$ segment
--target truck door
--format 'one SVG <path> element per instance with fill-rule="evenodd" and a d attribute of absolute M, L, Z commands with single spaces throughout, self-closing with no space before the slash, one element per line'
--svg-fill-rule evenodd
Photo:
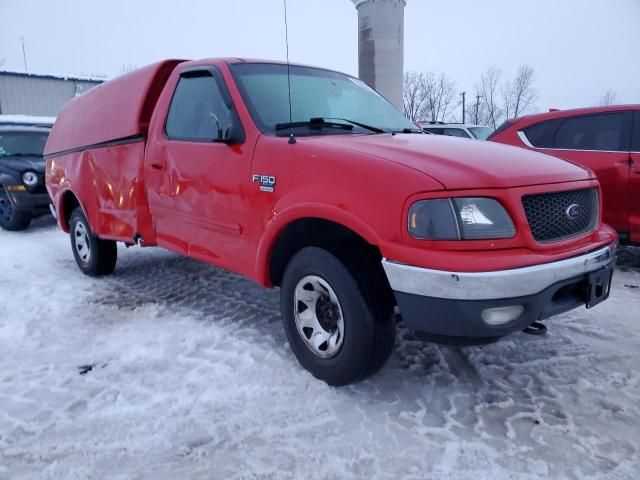
<path fill-rule="evenodd" d="M 630 211 L 629 222 L 630 225 L 629 238 L 632 242 L 640 243 L 640 111 L 634 112 L 633 129 L 633 136 L 630 157 L 630 171 L 629 194 Z"/>
<path fill-rule="evenodd" d="M 154 123 L 151 137 L 148 142 L 145 164 L 149 205 L 154 221 L 157 244 L 168 249 L 238 271 L 240 259 L 247 258 L 242 219 L 247 217 L 243 209 L 241 186 L 249 178 L 251 151 L 244 143 L 244 132 L 221 73 L 214 67 L 191 67 L 181 73 L 169 104 L 166 115 L 152 122 L 164 122 L 164 127 Z"/>
<path fill-rule="evenodd" d="M 601 185 L 603 200 L 603 221 L 619 231 L 627 231 L 629 215 L 628 190 L 629 186 L 629 143 L 632 111 L 618 111 L 617 112 L 593 114 L 570 117 L 554 124 L 552 133 L 546 140 L 541 151 L 589 168 L 595 172 Z"/>

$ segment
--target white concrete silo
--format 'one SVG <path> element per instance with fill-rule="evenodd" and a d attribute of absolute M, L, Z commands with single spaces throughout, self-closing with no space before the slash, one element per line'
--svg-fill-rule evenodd
<path fill-rule="evenodd" d="M 351 0 L 356 6 L 358 13 L 359 56 L 359 78 L 377 90 L 402 111 L 403 99 L 404 33 L 404 10 L 407 0 Z"/>

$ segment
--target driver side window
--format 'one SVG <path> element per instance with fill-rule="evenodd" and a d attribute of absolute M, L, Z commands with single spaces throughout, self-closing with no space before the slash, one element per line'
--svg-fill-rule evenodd
<path fill-rule="evenodd" d="M 211 141 L 223 140 L 227 137 L 232 126 L 232 112 L 226 105 L 216 79 L 207 72 L 196 72 L 195 76 L 185 76 L 181 77 L 174 93 L 168 113 L 165 130 L 168 137 L 175 140 Z"/>

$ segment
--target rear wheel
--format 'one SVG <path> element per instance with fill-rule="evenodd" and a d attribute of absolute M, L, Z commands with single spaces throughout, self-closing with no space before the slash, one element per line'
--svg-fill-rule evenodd
<path fill-rule="evenodd" d="M 17 211 L 8 196 L 8 194 L 4 187 L 0 185 L 0 227 L 9 231 L 18 231 L 26 229 L 30 224 L 32 217 L 27 213 Z"/>
<path fill-rule="evenodd" d="M 307 247 L 298 252 L 290 261 L 284 273 L 281 289 L 281 305 L 285 331 L 291 347 L 299 362 L 316 377 L 332 385 L 344 385 L 361 380 L 374 373 L 383 366 L 392 351 L 395 335 L 395 328 L 392 305 L 385 301 L 386 296 L 375 291 L 377 285 L 367 274 L 369 267 L 359 255 L 349 255 L 350 260 L 342 260 L 328 251 L 317 247 Z"/>
<path fill-rule="evenodd" d="M 86 274 L 92 276 L 108 275 L 114 271 L 117 259 L 117 247 L 116 242 L 108 240 L 103 240 L 94 235 L 91 231 L 87 220 L 81 208 L 77 207 L 72 213 L 70 219 L 70 237 L 72 250 L 77 264 L 81 271 Z"/>

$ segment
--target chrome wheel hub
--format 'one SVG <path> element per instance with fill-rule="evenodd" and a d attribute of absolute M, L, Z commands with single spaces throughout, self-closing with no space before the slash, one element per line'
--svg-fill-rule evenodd
<path fill-rule="evenodd" d="M 331 358 L 338 353 L 342 345 L 344 337 L 344 324 L 343 315 L 340 303 L 335 293 L 327 281 L 316 275 L 310 275 L 301 279 L 296 286 L 294 294 L 294 315 L 297 329 L 306 345 L 314 354 L 322 358 Z"/>
<path fill-rule="evenodd" d="M 89 240 L 87 228 L 82 222 L 78 222 L 75 227 L 73 232 L 75 248 L 79 258 L 80 258 L 83 263 L 88 263 L 91 258 L 91 253 Z"/>

